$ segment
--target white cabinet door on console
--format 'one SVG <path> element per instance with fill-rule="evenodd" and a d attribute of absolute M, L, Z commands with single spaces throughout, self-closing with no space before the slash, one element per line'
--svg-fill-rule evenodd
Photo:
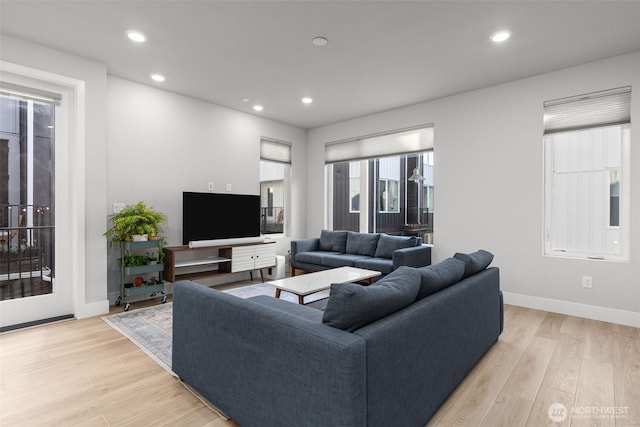
<path fill-rule="evenodd" d="M 249 271 L 269 267 L 275 265 L 275 244 L 263 244 L 261 245 L 232 247 L 232 259 L 231 272 Z"/>
<path fill-rule="evenodd" d="M 254 257 L 255 264 L 254 269 L 260 269 L 275 266 L 276 264 L 276 259 L 275 244 L 265 244 L 263 245 L 255 246 L 255 250 Z"/>

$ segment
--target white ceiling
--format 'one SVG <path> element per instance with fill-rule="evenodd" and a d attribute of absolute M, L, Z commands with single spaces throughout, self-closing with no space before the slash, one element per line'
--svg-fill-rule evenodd
<path fill-rule="evenodd" d="M 50 1 L 0 0 L 0 32 L 107 64 L 108 74 L 176 92 L 306 129 L 605 58 L 640 50 L 640 1 L 279 1 Z M 512 31 L 512 39 L 498 46 L 489 41 L 489 35 L 500 28 Z M 149 37 L 142 46 L 130 42 L 124 34 L 127 29 L 139 29 Z M 326 47 L 315 47 L 310 40 L 321 35 L 330 41 Z M 165 83 L 153 83 L 148 76 L 155 71 L 166 76 Z M 256 114 L 251 108 L 253 102 L 263 104 L 264 111 Z M 301 96 L 313 96 L 314 104 L 302 105 Z"/>

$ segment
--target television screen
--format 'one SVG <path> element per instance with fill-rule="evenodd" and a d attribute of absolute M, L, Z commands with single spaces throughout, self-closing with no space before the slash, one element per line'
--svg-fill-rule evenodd
<path fill-rule="evenodd" d="M 187 245 L 192 241 L 250 237 L 260 236 L 260 195 L 221 194 L 213 193 L 183 192 L 183 244 Z"/>

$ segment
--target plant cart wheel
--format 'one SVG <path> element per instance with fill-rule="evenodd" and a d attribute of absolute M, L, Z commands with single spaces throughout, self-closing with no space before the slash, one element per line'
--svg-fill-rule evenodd
<path fill-rule="evenodd" d="M 161 303 L 164 303 L 162 304 L 166 303 L 167 299 L 167 295 L 163 295 L 161 301 Z"/>
<path fill-rule="evenodd" d="M 129 310 L 130 306 L 130 304 L 131 303 L 127 302 L 124 307 L 124 310 L 125 312 Z"/>

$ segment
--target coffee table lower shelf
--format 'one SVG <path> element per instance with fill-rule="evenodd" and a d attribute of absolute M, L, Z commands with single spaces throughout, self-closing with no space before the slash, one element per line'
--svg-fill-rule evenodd
<path fill-rule="evenodd" d="M 303 274 L 274 281 L 267 282 L 276 288 L 275 297 L 280 298 L 281 292 L 284 291 L 297 295 L 299 304 L 304 304 L 304 297 L 330 288 L 331 284 L 338 283 L 348 283 L 365 281 L 381 275 L 378 271 L 349 267 L 338 268 Z"/>

